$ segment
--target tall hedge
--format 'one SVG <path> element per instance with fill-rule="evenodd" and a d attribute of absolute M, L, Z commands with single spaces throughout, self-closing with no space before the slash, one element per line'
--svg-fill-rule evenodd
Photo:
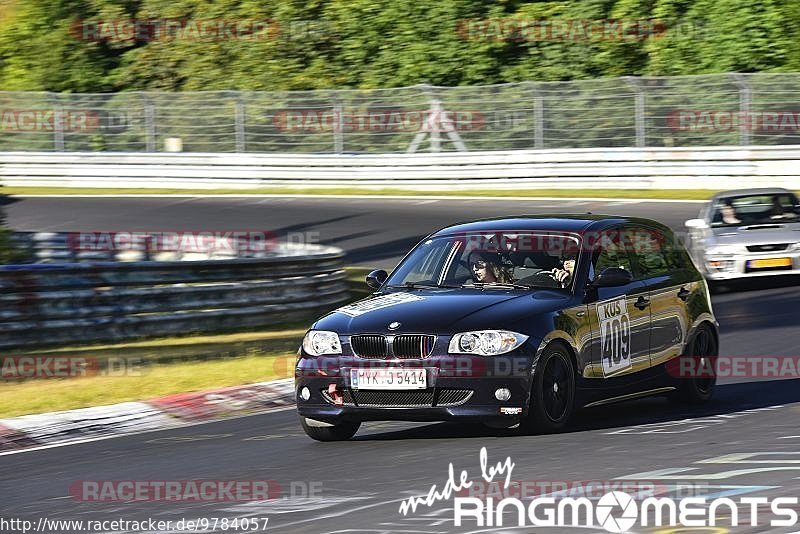
<path fill-rule="evenodd" d="M 76 92 L 99 92 L 129 90 L 196 90 L 219 89 L 270 90 L 395 87 L 424 83 L 439 85 L 470 85 L 529 80 L 561 80 L 632 75 L 669 75 L 719 72 L 800 71 L 800 3 L 795 0 L 592 0 L 549 1 L 489 0 L 274 0 L 263 2 L 248 0 L 4 0 L 0 2 L 0 90 L 42 90 Z M 269 22 L 253 39 L 209 38 L 128 39 L 119 31 L 121 21 L 166 21 Z M 491 28 L 510 28 L 512 23 L 531 23 L 537 21 L 619 21 L 624 22 L 653 21 L 658 31 L 620 40 L 576 32 L 564 38 L 538 38 L 520 34 L 498 35 Z M 470 21 L 501 22 L 476 33 L 468 31 Z M 87 36 L 85 30 L 100 22 L 107 22 L 105 35 Z"/>

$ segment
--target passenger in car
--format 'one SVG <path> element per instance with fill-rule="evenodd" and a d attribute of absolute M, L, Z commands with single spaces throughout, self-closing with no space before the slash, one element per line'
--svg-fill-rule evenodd
<path fill-rule="evenodd" d="M 469 266 L 472 271 L 474 282 L 485 283 L 507 283 L 511 281 L 511 278 L 506 270 L 500 264 L 499 258 L 491 254 L 483 252 L 473 252 L 469 258 Z"/>
<path fill-rule="evenodd" d="M 772 196 L 772 206 L 769 212 L 770 219 L 796 218 L 796 214 L 790 211 L 787 212 L 781 202 L 781 198 L 778 196 Z"/>

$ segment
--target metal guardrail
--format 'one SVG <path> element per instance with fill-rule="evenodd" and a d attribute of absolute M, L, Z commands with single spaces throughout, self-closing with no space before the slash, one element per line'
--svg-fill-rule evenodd
<path fill-rule="evenodd" d="M 329 188 L 354 187 L 430 190 L 490 188 L 495 189 L 549 188 L 592 189 L 600 188 L 647 189 L 728 189 L 738 187 L 778 186 L 799 188 L 800 145 L 767 147 L 629 148 L 498 151 L 425 154 L 341 155 L 238 154 L 44 153 L 0 153 L 0 180 L 4 185 L 17 186 L 231 189 L 298 187 Z"/>
<path fill-rule="evenodd" d="M 170 143 L 190 152 L 352 153 L 375 153 L 544 149 L 553 148 L 709 146 L 718 145 L 782 145 L 799 143 L 800 73 L 731 73 L 696 76 L 611 78 L 557 82 L 529 82 L 467 87 L 437 87 L 425 85 L 391 89 L 252 92 L 220 91 L 168 93 L 160 92 L 132 92 L 93 94 L 68 94 L 37 92 L 0 92 L 0 151 L 162 151 Z"/>
<path fill-rule="evenodd" d="M 11 236 L 11 243 L 20 256 L 25 258 L 25 263 L 70 263 L 90 261 L 118 261 L 122 262 L 139 261 L 183 261 L 216 260 L 240 258 L 271 258 L 303 255 L 308 252 L 304 246 L 287 243 L 278 244 L 274 236 L 259 232 L 240 232 L 238 236 L 229 231 L 226 238 L 225 232 L 163 232 L 159 233 L 145 232 L 102 233 L 88 232 L 14 232 Z M 187 247 L 179 245 L 177 241 L 183 234 L 192 239 Z M 174 244 L 165 243 L 165 234 L 172 234 L 176 239 Z M 82 237 L 88 237 L 91 242 L 81 243 Z M 103 238 L 108 241 L 97 243 L 93 241 Z M 116 236 L 120 238 L 119 242 L 114 242 Z"/>
<path fill-rule="evenodd" d="M 89 341 L 116 341 L 137 338 L 244 329 L 279 323 L 331 309 L 348 298 L 342 267 L 343 251 L 331 247 L 309 246 L 304 253 L 289 257 L 239 258 L 226 260 L 147 262 L 95 262 L 64 264 L 9 265 L 0 267 L 0 349 Z"/>

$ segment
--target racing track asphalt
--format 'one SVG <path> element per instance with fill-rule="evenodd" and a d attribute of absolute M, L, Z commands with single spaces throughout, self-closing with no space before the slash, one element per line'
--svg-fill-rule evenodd
<path fill-rule="evenodd" d="M 398 513 L 400 499 L 425 495 L 434 483 L 441 489 L 451 461 L 457 473 L 464 468 L 473 480 L 480 480 L 479 450 L 486 446 L 490 464 L 510 456 L 515 465 L 511 479 L 529 481 L 608 481 L 627 476 L 675 491 L 675 484 L 696 483 L 700 493 L 732 492 L 747 496 L 800 496 L 800 381 L 723 380 L 712 403 L 704 408 L 675 408 L 663 399 L 648 399 L 579 412 L 566 434 L 511 436 L 502 432 L 442 423 L 372 423 L 365 425 L 352 442 L 319 444 L 304 436 L 291 410 L 61 447 L 0 456 L 0 517 L 67 519 L 147 519 L 269 517 L 269 532 L 452 532 L 452 501 L 440 502 L 404 517 Z M 453 221 L 486 216 L 539 211 L 588 211 L 650 216 L 677 228 L 683 219 L 694 217 L 698 204 L 619 204 L 554 202 L 499 202 L 260 199 L 247 200 L 187 199 L 22 199 L 7 206 L 13 227 L 32 230 L 139 230 L 280 229 L 288 231 L 319 231 L 321 240 L 345 247 L 354 261 L 387 267 L 422 234 Z M 714 308 L 721 325 L 721 355 L 796 355 L 800 329 L 800 289 L 792 281 L 776 280 L 714 295 Z M 69 486 L 79 480 L 276 480 L 286 492 L 286 498 L 254 503 L 78 502 L 69 496 Z M 735 529 L 739 532 L 782 530 L 763 527 Z M 461 527 L 458 532 L 500 530 Z M 507 532 L 527 532 L 531 529 L 510 528 Z M 317 492 L 305 497 L 309 485 Z"/>

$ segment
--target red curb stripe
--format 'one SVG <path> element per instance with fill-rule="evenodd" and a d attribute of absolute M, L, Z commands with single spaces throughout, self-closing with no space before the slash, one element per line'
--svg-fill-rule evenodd
<path fill-rule="evenodd" d="M 175 394 L 147 401 L 147 403 L 168 414 L 181 419 L 193 421 L 204 420 L 253 412 L 276 406 L 282 406 L 288 404 L 287 400 L 284 395 L 267 385 L 255 384 L 257 385 L 236 386 L 201 392 Z"/>
<path fill-rule="evenodd" d="M 2 425 L 0 425 L 0 451 L 4 451 L 21 449 L 39 445 L 42 444 L 25 433 Z"/>

